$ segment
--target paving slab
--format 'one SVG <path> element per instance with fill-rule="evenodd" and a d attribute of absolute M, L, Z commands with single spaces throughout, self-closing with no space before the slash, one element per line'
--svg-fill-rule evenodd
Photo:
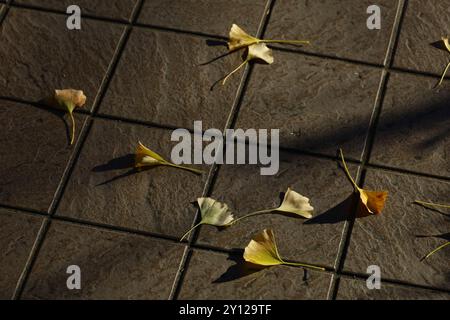
<path fill-rule="evenodd" d="M 298 49 L 292 46 L 288 48 L 301 51 L 361 61 L 377 64 L 383 64 L 392 30 L 398 4 L 396 0 L 384 0 L 375 2 L 381 9 L 381 30 L 369 30 L 367 26 L 368 15 L 367 8 L 375 3 L 369 0 L 347 0 L 344 5 L 340 0 L 322 1 L 307 1 L 285 0 L 276 2 L 271 15 L 269 24 L 264 38 L 269 39 L 307 40 L 312 41 L 310 45 Z"/>
<path fill-rule="evenodd" d="M 34 216 L 8 210 L 0 209 L 0 268 L 2 271 L 0 275 L 0 299 L 7 300 L 12 298 L 16 287 L 17 282 L 24 268 L 30 253 L 43 219 L 42 217 Z"/>
<path fill-rule="evenodd" d="M 0 170 L 0 203 L 9 206 L 47 211 L 53 199 L 74 148 L 70 146 L 70 138 L 69 134 L 71 126 L 70 120 L 58 111 L 23 104 L 0 100 L 0 127 L 2 131 L 0 138 L 1 145 L 0 154 L 1 163 Z M 77 125 L 77 137 L 81 131 L 86 116 L 77 113 L 75 117 Z"/>
<path fill-rule="evenodd" d="M 450 189 L 450 182 L 395 173 L 369 170 L 367 175 L 365 187 L 374 190 L 389 190 L 390 192 L 384 211 L 381 215 L 356 220 L 352 234 L 347 257 L 345 261 L 345 270 L 365 274 L 368 266 L 377 264 L 381 269 L 381 278 L 400 280 L 410 283 L 448 290 L 450 286 L 450 271 L 448 261 L 450 254 L 449 250 L 443 250 L 424 261 L 420 261 L 425 255 L 447 241 L 439 236 L 449 232 L 450 227 L 448 212 L 432 210 L 413 204 L 414 200 L 430 201 L 437 203 L 448 203 L 448 196 Z"/>
<path fill-rule="evenodd" d="M 239 53 L 227 56 L 222 59 L 206 65 L 201 65 L 227 52 L 227 48 L 222 45 L 208 46 L 206 38 L 168 32 L 156 31 L 138 28 L 133 30 L 128 43 L 100 109 L 100 113 L 140 120 L 166 125 L 185 128 L 192 128 L 194 120 L 202 120 L 205 129 L 214 128 L 223 129 L 230 113 L 242 73 L 234 76 L 225 87 L 218 83 L 211 92 L 211 86 L 242 63 L 241 57 Z"/>
<path fill-rule="evenodd" d="M 440 76 L 450 59 L 450 54 L 441 48 L 435 46 L 436 42 L 440 41 L 442 37 L 447 37 L 450 33 L 450 0 L 411 0 L 406 2 L 407 7 L 402 24 L 398 42 L 398 46 L 394 61 L 394 66 L 400 68 L 431 73 Z"/>
<path fill-rule="evenodd" d="M 371 290 L 366 287 L 366 281 L 346 278 L 341 278 L 339 286 L 339 290 L 337 296 L 338 300 L 450 300 L 450 294 L 443 292 L 412 287 L 403 286 L 384 283 L 382 282 L 380 290 Z"/>
<path fill-rule="evenodd" d="M 88 98 L 86 109 L 92 106 L 124 28 L 123 26 L 90 20 L 83 20 L 83 28 L 79 30 L 69 31 L 66 26 L 66 16 L 16 8 L 11 8 L 1 26 L 0 33 L 0 40 L 3 44 L 0 48 L 0 91 L 2 96 L 13 97 L 28 101 L 38 101 L 46 97 L 56 89 L 73 88 L 83 90 Z"/>
<path fill-rule="evenodd" d="M 103 230 L 64 222 L 53 222 L 50 228 L 31 273 L 22 297 L 24 299 L 61 299 L 65 300 L 78 299 L 105 299 L 109 300 L 124 299 L 168 299 L 174 278 L 177 272 L 180 260 L 184 251 L 184 247 L 178 244 L 129 234 Z M 81 290 L 69 290 L 67 286 L 68 273 L 67 268 L 73 265 L 79 266 L 81 273 Z"/>
<path fill-rule="evenodd" d="M 134 154 L 138 141 L 170 160 L 171 151 L 174 144 L 170 140 L 172 131 L 123 123 L 116 121 L 96 120 L 69 181 L 57 213 L 58 215 L 106 224 L 179 237 L 192 225 L 195 215 L 196 209 L 191 203 L 202 194 L 207 175 L 208 168 L 204 166 L 196 166 L 205 170 L 205 174 L 200 176 L 181 170 L 165 167 L 160 167 L 137 173 L 132 173 L 130 166 L 134 166 Z"/>
<path fill-rule="evenodd" d="M 359 159 L 362 152 L 381 76 L 381 70 L 354 65 L 330 60 L 326 60 L 290 53 L 274 51 L 275 63 L 269 66 L 265 65 L 256 65 L 242 104 L 236 126 L 238 128 L 263 128 L 280 130 L 280 146 L 285 147 L 322 153 L 334 156 L 338 148 L 342 147 L 346 152 L 347 156 Z"/>
<path fill-rule="evenodd" d="M 237 218 L 251 212 L 279 207 L 280 203 L 280 194 L 286 191 L 288 187 L 311 199 L 311 203 L 315 210 L 315 219 L 307 221 L 301 218 L 277 214 L 264 215 L 248 218 L 229 228 L 222 230 L 209 226 L 202 227 L 197 243 L 228 249 L 243 249 L 250 241 L 253 236 L 267 228 L 273 228 L 280 252 L 283 258 L 313 264 L 317 264 L 334 268 L 345 221 L 352 212 L 352 203 L 348 199 L 352 192 L 352 187 L 335 161 L 318 159 L 313 157 L 282 153 L 279 176 L 261 176 L 258 167 L 247 165 L 223 166 L 220 170 L 211 196 L 219 201 L 227 203 Z"/>
<path fill-rule="evenodd" d="M 204 299 L 233 300 L 289 299 L 294 300 L 308 300 L 327 299 L 328 289 L 330 285 L 331 275 L 323 272 L 309 271 L 305 274 L 305 270 L 301 268 L 281 266 L 265 269 L 249 274 L 239 274 L 239 261 L 239 257 L 229 257 L 225 254 L 194 250 L 191 258 L 190 267 L 186 272 L 181 291 L 178 298 L 188 300 Z"/>
<path fill-rule="evenodd" d="M 63 0 L 15 0 L 14 4 L 31 5 L 40 8 L 58 10 L 64 11 L 65 12 L 70 5 L 77 5 L 80 7 L 82 15 L 87 14 L 101 17 L 112 18 L 128 21 L 136 4 L 137 0 L 79 0 L 75 1 Z"/>
<path fill-rule="evenodd" d="M 256 34 L 261 20 L 264 14 L 266 0 L 232 0 L 228 1 L 216 0 L 177 0 L 168 2 L 163 0 L 152 0 L 150 1 L 145 1 L 138 20 L 138 23 L 148 24 L 163 27 L 177 29 L 205 34 L 217 35 L 227 37 L 232 24 L 236 23 L 252 34 Z"/>
<path fill-rule="evenodd" d="M 371 159 L 371 163 L 386 165 L 441 176 L 450 177 L 450 165 L 448 159 L 450 147 L 450 110 L 448 106 L 450 82 L 446 82 L 439 90 L 435 88 L 436 80 L 428 77 L 406 74 L 392 73 L 388 81 L 386 94 L 378 127 L 375 137 L 375 142 Z"/>

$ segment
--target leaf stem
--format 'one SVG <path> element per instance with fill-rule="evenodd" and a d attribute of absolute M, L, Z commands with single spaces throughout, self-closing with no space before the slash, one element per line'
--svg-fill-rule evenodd
<path fill-rule="evenodd" d="M 434 254 L 447 246 L 450 245 L 450 242 L 448 242 L 444 244 L 435 249 L 426 255 L 422 260 L 422 261 L 427 259 Z"/>
<path fill-rule="evenodd" d="M 440 86 L 444 80 L 445 76 L 447 72 L 450 67 L 450 62 L 449 62 L 446 67 L 437 86 Z"/>
<path fill-rule="evenodd" d="M 414 203 L 422 205 L 429 206 L 437 207 L 446 208 L 450 209 L 450 205 L 437 204 L 433 203 L 427 202 L 416 200 Z"/>
<path fill-rule="evenodd" d="M 360 189 L 354 180 L 350 173 L 348 168 L 344 157 L 343 151 L 342 149 L 338 149 L 340 150 L 340 154 L 343 165 L 347 176 L 351 181 L 354 187 L 359 191 Z"/>
<path fill-rule="evenodd" d="M 250 61 L 248 59 L 246 60 L 234 70 L 225 77 L 222 83 L 222 85 L 225 85 L 226 82 L 229 78 L 230 77 L 244 66 Z"/>
<path fill-rule="evenodd" d="M 320 267 L 312 265 L 304 264 L 300 263 L 296 263 L 286 262 L 282 260 L 281 261 L 282 263 L 286 265 L 295 266 L 299 266 L 307 268 L 315 269 L 318 270 L 325 271 L 325 268 Z"/>
<path fill-rule="evenodd" d="M 70 145 L 73 145 L 75 137 L 75 129 L 76 131 L 75 126 L 76 126 L 73 114 L 73 112 L 69 112 L 70 117 L 72 122 L 72 132 Z"/>
<path fill-rule="evenodd" d="M 276 210 L 277 209 L 266 209 L 268 210 L 263 210 L 254 212 L 243 216 L 237 219 L 233 220 L 230 224 L 230 226 L 235 224 L 239 221 L 253 216 L 270 213 Z"/>
<path fill-rule="evenodd" d="M 204 172 L 201 170 L 196 169 L 174 164 L 169 162 L 164 162 L 163 164 L 167 166 L 192 172 L 193 173 L 200 175 L 202 175 Z"/>
<path fill-rule="evenodd" d="M 187 231 L 180 240 L 181 243 L 184 239 L 185 238 L 195 229 L 204 223 L 202 222 L 201 222 L 197 224 Z"/>

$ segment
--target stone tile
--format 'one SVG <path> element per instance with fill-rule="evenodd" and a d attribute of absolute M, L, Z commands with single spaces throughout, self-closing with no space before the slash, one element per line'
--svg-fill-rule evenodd
<path fill-rule="evenodd" d="M 377 131 L 376 138 L 371 159 L 371 163 L 382 164 L 437 175 L 450 177 L 450 168 L 448 160 L 450 145 L 450 111 L 448 104 L 450 83 L 446 83 L 440 90 L 433 89 L 436 83 L 434 79 L 406 74 L 393 73 L 390 77 L 384 102 L 381 116 Z"/>
<path fill-rule="evenodd" d="M 53 9 L 65 11 L 67 10 L 68 6 L 75 4 L 81 8 L 82 15 L 84 14 L 124 20 L 129 20 L 137 0 L 77 0 L 76 2 L 67 0 L 15 0 L 15 3 L 34 6 L 47 9 Z"/>
<path fill-rule="evenodd" d="M 242 62 L 239 54 L 234 54 L 207 65 L 200 65 L 228 51 L 224 46 L 207 46 L 206 39 L 187 35 L 141 29 L 134 29 L 119 64 L 99 112 L 134 119 L 145 120 L 170 126 L 193 128 L 193 120 L 202 120 L 205 128 L 214 128 L 223 129 L 231 109 L 242 72 L 231 79 L 225 87 L 219 83 L 211 92 L 210 87 Z"/>
<path fill-rule="evenodd" d="M 285 0 L 275 3 L 265 37 L 267 39 L 311 40 L 311 45 L 299 48 L 303 51 L 379 64 L 382 64 L 385 57 L 397 9 L 398 1 L 388 0 L 377 1 L 376 3 L 381 9 L 381 30 L 369 30 L 367 26 L 367 20 L 369 16 L 366 12 L 368 7 L 375 2 L 368 0 L 347 0 L 344 6 L 340 0 L 318 1 L 307 1 Z"/>
<path fill-rule="evenodd" d="M 195 299 L 242 300 L 282 299 L 301 300 L 311 300 L 326 299 L 331 279 L 331 275 L 323 272 L 307 271 L 307 279 L 305 279 L 305 272 L 302 268 L 279 266 L 265 269 L 258 272 L 241 277 L 239 273 L 235 272 L 238 268 L 232 260 L 240 258 L 234 256 L 231 260 L 226 254 L 200 251 L 194 251 L 181 288 L 179 299 Z"/>
<path fill-rule="evenodd" d="M 280 146 L 317 152 L 335 156 L 337 148 L 342 147 L 348 156 L 359 159 L 362 152 L 381 76 L 380 70 L 339 62 L 326 60 L 289 53 L 274 51 L 275 61 L 274 65 L 257 65 L 252 74 L 248 89 L 244 98 L 236 126 L 238 128 L 267 128 L 280 129 Z"/>
<path fill-rule="evenodd" d="M 341 278 L 337 298 L 339 300 L 450 300 L 450 294 L 442 292 L 411 287 L 402 286 L 387 284 L 382 282 L 380 290 L 369 290 L 366 285 L 366 282 L 362 280 L 351 279 L 345 278 Z"/>
<path fill-rule="evenodd" d="M 139 17 L 138 22 L 153 25 L 190 31 L 227 37 L 232 24 L 236 23 L 250 33 L 257 34 L 259 24 L 263 16 L 266 2 L 265 0 L 232 0 L 228 1 L 218 0 L 177 0 L 168 2 L 163 0 L 152 0 L 145 2 Z"/>
<path fill-rule="evenodd" d="M 380 215 L 357 220 L 352 233 L 351 240 L 345 264 L 345 270 L 361 273 L 365 273 L 369 265 L 380 265 L 382 278 L 399 280 L 420 285 L 446 289 L 450 289 L 450 271 L 448 261 L 450 251 L 444 250 L 424 261 L 420 261 L 427 253 L 442 244 L 445 240 L 438 237 L 419 237 L 445 234 L 449 232 L 450 224 L 448 217 L 448 212 L 426 209 L 412 203 L 416 200 L 431 201 L 437 203 L 448 203 L 448 196 L 450 189 L 450 182 L 379 171 L 369 171 L 367 177 L 367 188 L 389 190 L 390 194 L 384 212 Z"/>
<path fill-rule="evenodd" d="M 448 52 L 435 47 L 431 44 L 441 40 L 441 38 L 450 34 L 450 14 L 449 10 L 450 4 L 450 0 L 411 0 L 407 2 L 407 6 L 402 25 L 394 62 L 395 67 L 431 73 L 441 76 L 446 65 L 450 60 L 450 56 Z"/>
<path fill-rule="evenodd" d="M 70 144 L 69 131 L 71 127 L 70 119 L 63 118 L 61 113 L 48 109 L 39 108 L 29 105 L 16 103 L 0 100 L 0 142 L 2 146 L 0 150 L 0 157 L 2 165 L 0 167 L 0 203 L 11 206 L 47 211 L 51 203 L 73 150 Z M 85 116 L 76 113 L 75 117 L 77 124 L 77 135 L 81 132 Z"/>
<path fill-rule="evenodd" d="M 0 210 L 0 269 L 2 270 L 0 274 L 0 299 L 5 300 L 12 298 L 19 278 L 26 263 L 38 232 L 43 218 L 5 210 Z"/>
<path fill-rule="evenodd" d="M 3 44 L 0 48 L 0 91 L 3 96 L 11 96 L 30 101 L 38 101 L 49 95 L 54 89 L 73 88 L 84 90 L 88 98 L 86 109 L 92 105 L 123 30 L 122 26 L 89 20 L 84 20 L 82 30 L 78 31 L 69 31 L 66 27 L 66 16 L 58 14 L 52 14 L 31 10 L 11 8 L 0 30 L 0 40 Z"/>
<path fill-rule="evenodd" d="M 114 299 L 168 299 L 184 248 L 182 245 L 144 237 L 58 222 L 53 222 L 45 240 L 27 283 L 22 298 L 27 299 Z M 68 277 L 67 268 L 72 265 L 80 266 L 81 273 L 81 290 L 68 290 L 66 283 Z"/>
<path fill-rule="evenodd" d="M 201 177 L 186 171 L 165 167 L 159 167 L 135 174 L 127 175 L 132 170 L 128 167 L 134 165 L 134 152 L 139 140 L 154 151 L 169 159 L 172 148 L 175 144 L 170 141 L 172 131 L 127 124 L 115 121 L 96 120 L 80 156 L 69 182 L 57 213 L 59 215 L 106 224 L 130 228 L 179 237 L 192 225 L 195 216 L 196 208 L 190 203 L 202 194 L 207 175 L 208 168 L 204 166 L 205 174 Z"/>
<path fill-rule="evenodd" d="M 313 157 L 282 153 L 279 174 L 275 176 L 261 176 L 257 166 L 244 165 L 236 166 L 223 166 L 220 170 L 211 196 L 219 201 L 227 203 L 237 218 L 251 212 L 278 207 L 281 202 L 280 193 L 285 192 L 289 187 L 311 199 L 311 204 L 316 209 L 315 218 L 308 221 L 302 218 L 276 214 L 264 215 L 248 218 L 229 228 L 221 230 L 211 226 L 202 226 L 198 241 L 200 243 L 228 249 L 241 249 L 245 248 L 253 236 L 265 229 L 270 228 L 274 231 L 280 253 L 283 258 L 307 263 L 334 267 L 346 217 L 353 211 L 351 201 L 346 201 L 352 192 L 352 188 L 345 175 L 334 161 L 317 159 Z"/>

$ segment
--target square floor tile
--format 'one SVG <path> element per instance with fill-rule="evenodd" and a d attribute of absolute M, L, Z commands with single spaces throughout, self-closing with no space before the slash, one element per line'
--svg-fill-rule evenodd
<path fill-rule="evenodd" d="M 1 164 L 0 169 L 0 203 L 12 206 L 47 211 L 53 199 L 73 150 L 70 144 L 69 132 L 71 124 L 67 117 L 63 118 L 61 113 L 57 113 L 53 110 L 35 107 L 30 105 L 16 103 L 0 100 L 0 143 L 2 147 L 0 151 Z M 77 135 L 81 132 L 85 116 L 77 113 L 75 117 L 77 124 Z"/>
<path fill-rule="evenodd" d="M 290 53 L 274 51 L 275 63 L 269 66 L 265 65 L 257 65 L 252 74 L 249 85 L 242 104 L 236 127 L 243 128 L 280 129 L 280 146 L 317 152 L 335 156 L 337 148 L 342 147 L 348 156 L 359 159 L 362 152 L 381 76 L 380 70 L 339 62 L 326 60 Z"/>
<path fill-rule="evenodd" d="M 445 49 L 440 49 L 434 45 L 444 37 L 450 35 L 450 0 L 411 0 L 406 2 L 407 8 L 404 17 L 398 42 L 398 46 L 394 61 L 394 66 L 400 68 L 425 72 L 441 75 L 446 65 L 450 60 L 450 54 Z"/>
<path fill-rule="evenodd" d="M 130 166 L 134 166 L 134 153 L 139 140 L 145 145 L 169 160 L 175 142 L 171 142 L 171 131 L 123 123 L 116 121 L 95 120 L 94 125 L 84 146 L 73 173 L 69 181 L 57 213 L 59 215 L 106 224 L 142 230 L 171 236 L 180 237 L 192 225 L 195 215 L 196 209 L 191 203 L 202 195 L 204 185 L 206 181 L 208 168 L 204 165 L 205 174 L 200 176 L 181 170 L 165 167 L 160 167 L 130 175 Z"/>
<path fill-rule="evenodd" d="M 246 275 L 238 273 L 239 265 L 232 261 L 235 259 L 239 261 L 239 257 L 231 258 L 224 254 L 200 251 L 194 251 L 181 288 L 178 299 L 217 299 L 221 300 L 238 299 L 252 300 L 273 299 L 310 300 L 327 299 L 327 295 L 330 284 L 331 275 L 323 272 L 307 271 L 301 268 L 280 266 L 265 269 L 255 273 Z"/>
<path fill-rule="evenodd" d="M 303 51 L 379 64 L 383 64 L 387 50 L 397 9 L 398 1 L 394 0 L 383 0 L 375 2 L 381 8 L 381 30 L 368 30 L 367 21 L 370 15 L 366 13 L 369 6 L 375 4 L 370 0 L 346 0 L 345 5 L 340 0 L 311 1 L 283 0 L 275 3 L 264 39 L 310 40 L 312 44 L 299 48 Z"/>
<path fill-rule="evenodd" d="M 47 235 L 28 280 L 22 299 L 61 299 L 65 300 L 74 299 L 168 299 L 172 286 L 184 249 L 182 245 L 144 237 L 59 222 L 53 222 Z M 67 272 L 68 266 L 79 266 L 81 275 L 81 290 L 68 290 L 67 281 L 70 276 Z"/>
<path fill-rule="evenodd" d="M 82 29 L 70 31 L 66 26 L 66 16 L 58 14 L 51 14 L 37 11 L 11 8 L 0 28 L 0 40 L 2 44 L 0 48 L 0 90 L 2 96 L 9 96 L 35 102 L 45 98 L 56 89 L 71 88 L 83 90 L 88 98 L 86 109 L 93 103 L 124 28 L 116 24 L 88 20 L 84 20 Z"/>
<path fill-rule="evenodd" d="M 207 65 L 200 65 L 228 51 L 224 46 L 208 46 L 205 38 L 167 32 L 154 31 L 143 29 L 134 29 L 116 71 L 99 112 L 129 118 L 150 121 L 154 123 L 186 128 L 192 128 L 194 120 L 202 120 L 205 130 L 211 128 L 223 129 L 227 120 L 236 95 L 236 90 L 241 78 L 242 73 L 238 73 L 223 87 L 219 82 L 212 92 L 210 89 L 213 84 L 242 63 L 239 53 L 233 54 Z"/>
<path fill-rule="evenodd" d="M 448 212 L 441 210 L 431 210 L 412 203 L 417 200 L 439 203 L 448 203 L 448 196 L 450 189 L 450 182 L 372 170 L 366 176 L 366 187 L 373 190 L 386 190 L 391 191 L 384 210 L 381 215 L 356 220 L 352 235 L 347 257 L 345 261 L 345 270 L 361 273 L 365 273 L 369 265 L 378 265 L 381 269 L 381 277 L 387 279 L 393 279 L 415 284 L 445 289 L 450 289 L 450 270 L 448 262 L 450 250 L 443 250 L 424 261 L 420 261 L 425 255 L 447 241 L 437 236 L 450 232 L 450 223 Z"/>
<path fill-rule="evenodd" d="M 150 0 L 145 2 L 141 11 L 138 22 L 142 23 L 200 33 L 218 35 L 227 37 L 232 24 L 236 23 L 250 33 L 256 34 L 261 20 L 263 16 L 266 2 L 265 0 L 230 0 L 226 1 L 220 0 L 174 0 L 170 1 L 160 0 Z"/>
<path fill-rule="evenodd" d="M 82 15 L 85 14 L 103 17 L 125 20 L 129 20 L 137 0 L 79 0 L 75 1 L 63 0 L 15 0 L 14 3 L 20 4 L 36 6 L 41 8 L 67 11 L 68 6 L 76 4 L 80 7 Z"/>
<path fill-rule="evenodd" d="M 43 218 L 29 215 L 17 212 L 7 211 L 2 209 L 0 212 L 0 267 L 1 271 L 0 276 L 0 299 L 5 300 L 12 298 L 18 281 L 27 261 L 42 222 Z"/>
<path fill-rule="evenodd" d="M 346 200 L 352 193 L 352 188 L 344 173 L 334 161 L 286 153 L 282 153 L 279 174 L 275 176 L 261 176 L 258 167 L 249 165 L 231 166 L 223 166 L 220 170 L 211 197 L 227 204 L 237 218 L 252 212 L 279 207 L 281 201 L 280 197 L 289 187 L 301 194 L 311 199 L 311 203 L 315 210 L 314 219 L 306 220 L 302 218 L 277 214 L 262 215 L 248 218 L 224 230 L 220 230 L 211 226 L 202 226 L 198 243 L 229 249 L 243 249 L 250 241 L 253 236 L 265 229 L 272 228 L 275 234 L 280 253 L 283 258 L 308 263 L 334 267 L 343 230 L 344 223 L 354 209 L 351 200 Z"/>
<path fill-rule="evenodd" d="M 372 163 L 387 165 L 436 175 L 450 177 L 450 165 L 448 159 L 450 147 L 450 110 L 448 106 L 450 83 L 445 83 L 440 90 L 432 89 L 436 83 L 434 79 L 406 74 L 392 73 L 388 81 L 387 90 L 382 109 L 381 116 L 375 136 L 375 142 L 371 158 Z"/>
<path fill-rule="evenodd" d="M 372 290 L 368 289 L 365 281 L 363 280 L 350 279 L 346 278 L 341 278 L 337 298 L 339 300 L 450 300 L 450 294 L 442 292 L 411 287 L 388 284 L 382 282 L 380 290 Z"/>

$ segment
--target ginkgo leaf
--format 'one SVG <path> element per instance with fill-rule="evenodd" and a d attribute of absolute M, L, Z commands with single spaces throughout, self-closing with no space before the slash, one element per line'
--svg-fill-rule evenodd
<path fill-rule="evenodd" d="M 362 211 L 362 216 L 375 214 L 377 215 L 381 214 L 388 196 L 388 191 L 372 191 L 363 189 L 358 186 L 351 175 L 347 166 L 343 153 L 341 148 L 340 153 L 342 162 L 346 173 L 348 177 L 351 181 L 353 185 L 355 190 L 359 195 L 360 205 L 359 207 Z"/>
<path fill-rule="evenodd" d="M 449 62 L 443 72 L 439 82 L 437 86 L 440 86 L 442 83 L 450 67 L 450 62 Z M 450 47 L 449 38 L 447 37 L 442 37 L 442 41 L 445 47 L 450 54 Z"/>
<path fill-rule="evenodd" d="M 195 169 L 174 164 L 166 160 L 161 156 L 155 152 L 146 147 L 139 141 L 135 154 L 135 168 L 140 169 L 148 167 L 159 166 L 167 166 L 189 171 L 198 174 L 202 174 L 203 171 Z"/>
<path fill-rule="evenodd" d="M 87 99 L 82 90 L 68 89 L 64 89 L 62 90 L 55 90 L 54 96 L 54 100 L 56 103 L 54 106 L 67 112 L 71 118 L 72 124 L 71 140 L 70 144 L 73 145 L 75 137 L 76 125 L 73 114 L 74 108 L 80 108 L 84 106 Z"/>
<path fill-rule="evenodd" d="M 298 266 L 315 269 L 322 270 L 326 270 L 323 268 L 306 264 L 286 262 L 280 257 L 276 243 L 275 238 L 273 231 L 269 229 L 265 229 L 259 234 L 254 237 L 250 242 L 245 249 L 244 254 L 244 260 L 250 263 L 266 267 L 280 265 L 287 265 Z"/>
<path fill-rule="evenodd" d="M 306 197 L 305 197 L 294 191 L 289 188 L 286 193 L 282 205 L 275 211 L 279 211 L 296 214 L 308 219 L 312 218 L 312 214 L 314 209 L 310 204 L 310 200 Z"/>
<path fill-rule="evenodd" d="M 248 34 L 241 28 L 235 24 L 233 24 L 230 31 L 229 36 L 228 47 L 230 51 L 233 51 L 256 44 L 263 43 L 275 43 L 296 44 L 309 44 L 309 41 L 301 40 L 275 40 L 259 39 Z"/>
<path fill-rule="evenodd" d="M 268 64 L 272 64 L 274 61 L 272 50 L 262 43 L 258 43 L 260 44 L 254 44 L 249 46 L 247 50 L 247 53 L 246 58 L 243 63 L 227 75 L 224 79 L 222 83 L 224 86 L 229 77 L 230 77 L 235 73 L 245 66 L 248 63 L 253 60 L 259 60 L 264 62 Z"/>
<path fill-rule="evenodd" d="M 233 214 L 229 209 L 227 205 L 216 200 L 211 198 L 198 198 L 197 202 L 199 206 L 201 215 L 202 218 L 200 222 L 193 227 L 187 232 L 186 232 L 180 240 L 181 241 L 191 233 L 195 229 L 201 225 L 210 225 L 219 227 L 223 227 L 230 226 L 234 220 Z"/>

